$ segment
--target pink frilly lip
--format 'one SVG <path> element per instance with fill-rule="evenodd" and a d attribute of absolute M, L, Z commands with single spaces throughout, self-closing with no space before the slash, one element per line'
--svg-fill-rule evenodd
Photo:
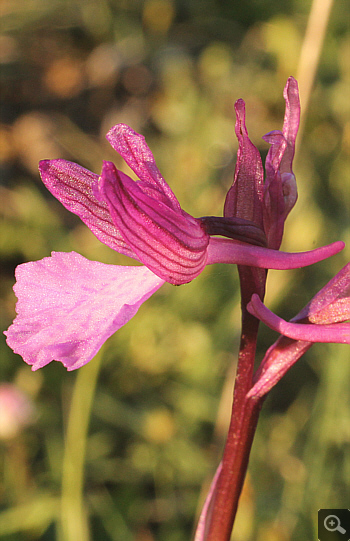
<path fill-rule="evenodd" d="M 8 345 L 36 370 L 48 364 L 53 360 L 60 361 L 70 371 L 82 366 L 91 360 L 106 340 L 135 315 L 142 303 L 165 283 L 145 266 L 124 266 L 108 265 L 88 260 L 75 252 L 65 253 L 53 252 L 51 256 L 38 261 L 26 263 L 18 266 L 16 270 L 17 284 L 13 287 L 18 300 L 16 307 L 17 316 L 13 323 L 5 333 Z"/>

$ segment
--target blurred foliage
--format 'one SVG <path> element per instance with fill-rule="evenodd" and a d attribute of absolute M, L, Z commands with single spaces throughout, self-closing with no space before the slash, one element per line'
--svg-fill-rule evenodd
<path fill-rule="evenodd" d="M 264 156 L 268 149 L 260 136 L 282 126 L 284 110 L 282 92 L 287 76 L 296 74 L 311 3 L 298 0 L 100 0 L 2 0 L 0 48 L 1 80 L 0 158 L 1 170 L 1 329 L 7 328 L 14 315 L 15 298 L 11 289 L 16 264 L 47 256 L 52 251 L 77 251 L 89 259 L 124 265 L 128 260 L 98 242 L 86 227 L 47 193 L 37 173 L 37 161 L 49 158 L 67 158 L 99 173 L 103 159 L 113 160 L 122 170 L 131 173 L 105 141 L 103 136 L 112 125 L 123 121 L 145 135 L 163 174 L 186 210 L 195 216 L 221 214 L 225 194 L 231 183 L 237 144 L 234 133 L 234 101 L 242 96 L 246 100 L 248 132 Z M 0 381 L 11 382 L 29 397 L 37 414 L 31 425 L 0 442 L 0 537 L 6 541 L 69 541 L 63 530 L 70 503 L 60 501 L 63 474 L 63 497 L 69 497 L 69 452 L 84 471 L 84 490 L 72 505 L 80 506 L 81 536 L 74 539 L 102 541 L 181 541 L 190 539 L 199 498 L 201 502 L 221 453 L 227 428 L 239 335 L 239 297 L 236 269 L 218 266 L 208 269 L 192 283 L 178 288 L 166 285 L 142 307 L 136 317 L 108 341 L 102 350 L 101 371 L 69 373 L 57 362 L 34 373 L 7 347 L 3 336 L 1 343 Z M 348 351 L 345 346 L 316 345 L 286 376 L 269 397 L 262 412 L 234 535 L 235 541 L 309 541 L 316 538 L 317 509 L 347 507 L 350 482 L 350 404 Z M 349 6 L 342 0 L 334 4 L 316 76 L 295 168 L 299 187 L 299 202 L 287 222 L 283 249 L 299 251 L 337 240 L 349 241 L 344 253 L 308 269 L 270 273 L 266 303 L 288 320 L 349 260 L 350 47 Z M 262 328 L 259 358 L 276 337 L 273 332 Z M 73 447 L 64 448 L 65 434 Z"/>

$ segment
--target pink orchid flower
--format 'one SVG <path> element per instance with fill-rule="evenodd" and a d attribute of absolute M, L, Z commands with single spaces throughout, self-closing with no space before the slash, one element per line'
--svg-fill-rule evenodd
<path fill-rule="evenodd" d="M 266 269 L 286 269 L 304 267 L 331 256 L 343 249 L 344 245 L 341 241 L 309 252 L 291 254 L 277 251 L 277 241 L 270 243 L 273 249 L 265 248 L 273 220 L 280 222 L 280 215 L 287 216 L 282 203 L 283 174 L 289 174 L 294 147 L 296 117 L 299 118 L 299 102 L 291 98 L 287 89 L 287 110 L 283 134 L 278 139 L 280 161 L 271 159 L 277 168 L 275 176 L 269 176 L 268 190 L 272 192 L 268 203 L 263 201 L 262 169 L 261 160 L 257 150 L 248 138 L 244 122 L 244 102 L 239 100 L 236 129 L 240 144 L 234 184 L 226 199 L 224 217 L 194 218 L 185 212 L 158 170 L 154 158 L 143 137 L 124 124 L 120 124 L 112 128 L 106 138 L 140 179 L 135 182 L 109 162 L 104 162 L 101 175 L 95 174 L 74 163 L 59 159 L 42 161 L 39 168 L 43 182 L 55 197 L 70 211 L 78 215 L 100 241 L 120 253 L 129 256 L 144 265 L 131 267 L 110 265 L 89 261 L 77 253 L 54 253 L 40 261 L 25 263 L 17 267 L 14 290 L 18 300 L 16 307 L 17 317 L 6 332 L 8 345 L 36 370 L 55 360 L 61 362 L 69 370 L 77 369 L 90 361 L 106 340 L 133 317 L 142 303 L 166 282 L 177 285 L 188 283 L 200 274 L 208 264 L 225 263 L 251 266 Z M 265 208 L 274 207 L 278 199 L 278 212 L 271 212 L 271 217 L 264 218 Z M 237 196 L 235 184 L 244 188 L 244 197 Z M 248 178 L 245 172 L 250 163 L 253 167 Z M 286 86 L 297 90 L 291 78 Z M 276 190 L 269 187 L 274 182 L 280 187 Z M 213 238 L 214 234 L 229 238 Z"/>
<path fill-rule="evenodd" d="M 296 361 L 316 342 L 350 344 L 350 291 L 350 262 L 325 286 L 321 289 L 309 303 L 289 322 L 278 317 L 263 304 L 257 295 L 253 295 L 251 301 L 247 307 L 248 311 L 268 326 L 282 335 L 268 350 L 255 376 L 255 383 L 249 393 L 251 397 L 263 396 L 275 385 Z"/>
<path fill-rule="evenodd" d="M 284 90 L 284 95 L 286 106 L 283 131 L 275 130 L 263 136 L 264 140 L 271 144 L 265 163 L 266 175 L 264 184 L 264 170 L 259 151 L 250 140 L 245 123 L 245 104 L 242 99 L 238 100 L 235 105 L 237 119 L 236 124 L 236 133 L 239 143 L 239 147 L 235 172 L 234 182 L 226 197 L 224 212 L 224 216 L 238 216 L 252 221 L 264 229 L 266 235 L 268 247 L 278 250 L 282 240 L 285 219 L 296 202 L 297 198 L 297 190 L 295 177 L 292 170 L 292 165 L 295 148 L 295 143 L 300 121 L 300 107 L 298 85 L 294 78 L 290 76 Z"/>

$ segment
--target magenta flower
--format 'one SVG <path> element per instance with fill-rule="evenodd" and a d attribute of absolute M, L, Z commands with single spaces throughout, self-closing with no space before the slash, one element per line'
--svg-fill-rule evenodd
<path fill-rule="evenodd" d="M 224 210 L 224 216 L 238 216 L 252 221 L 264 229 L 267 240 L 267 247 L 275 249 L 279 249 L 282 239 L 285 219 L 297 200 L 297 190 L 295 178 L 292 169 L 296 136 L 298 131 L 300 116 L 300 105 L 297 81 L 290 76 L 284 90 L 284 95 L 286 106 L 283 131 L 274 130 L 262 138 L 272 145 L 267 156 L 265 166 L 266 172 L 264 184 L 264 171 L 259 151 L 250 140 L 245 123 L 245 102 L 241 99 L 235 103 L 236 117 L 236 133 L 239 143 L 239 147 L 235 172 L 234 182 L 227 195 Z"/>
<path fill-rule="evenodd" d="M 13 286 L 18 300 L 16 307 L 18 315 L 6 333 L 8 345 L 36 370 L 44 366 L 53 360 L 59 360 L 69 371 L 81 367 L 91 359 L 109 337 L 134 316 L 141 304 L 155 292 L 165 282 L 144 266 L 122 266 L 108 265 L 88 260 L 76 253 L 59 253 L 53 252 L 51 257 L 47 257 L 39 261 L 26 263 L 18 266 L 16 270 L 17 283 Z"/>
<path fill-rule="evenodd" d="M 268 350 L 255 376 L 255 383 L 248 396 L 263 396 L 276 384 L 295 362 L 316 342 L 350 344 L 350 291 L 350 262 L 324 287 L 320 290 L 310 302 L 289 322 L 280 318 L 266 308 L 257 295 L 253 295 L 251 301 L 247 307 L 248 311 L 268 326 L 282 335 Z"/>
<path fill-rule="evenodd" d="M 75 253 L 53 253 L 51 257 L 21 265 L 16 270 L 17 317 L 6 332 L 8 345 L 36 370 L 54 360 L 62 362 L 69 371 L 88 363 L 105 341 L 134 315 L 142 303 L 152 295 L 165 281 L 177 285 L 188 283 L 200 274 L 209 263 L 227 263 L 277 269 L 297 268 L 314 263 L 335 254 L 345 246 L 340 242 L 308 252 L 289 254 L 265 247 L 270 234 L 272 218 L 265 218 L 262 182 L 262 168 L 259 153 L 249 140 L 244 124 L 244 103 L 240 102 L 236 127 L 240 145 L 234 185 L 230 190 L 225 205 L 225 217 L 211 217 L 195 218 L 185 212 L 157 168 L 154 158 L 143 137 L 124 124 L 118 124 L 106 135 L 113 148 L 118 151 L 138 177 L 139 181 L 134 181 L 115 167 L 112 162 L 104 162 L 100 177 L 76 164 L 61 159 L 41 161 L 39 169 L 43 182 L 55 197 L 70 211 L 78 215 L 100 241 L 118 252 L 141 262 L 144 266 L 123 267 L 92 262 Z M 288 149 L 288 143 L 294 148 L 293 138 L 289 136 L 299 114 L 299 103 L 288 97 L 284 133 L 279 138 L 278 148 Z M 282 157 L 278 162 L 276 176 L 270 176 L 268 186 L 275 182 L 283 185 L 282 175 L 290 170 L 293 151 L 286 154 L 279 150 Z M 246 189 L 245 196 L 235 200 L 235 184 Z M 275 205 L 275 190 L 271 190 L 270 207 Z M 249 179 L 243 171 L 253 163 Z M 229 238 L 213 238 L 214 234 Z M 279 211 L 276 219 L 281 221 Z"/>
<path fill-rule="evenodd" d="M 282 239 L 285 219 L 297 201 L 297 187 L 295 177 L 292 170 L 292 165 L 295 149 L 295 143 L 300 121 L 300 105 L 297 81 L 290 76 L 284 90 L 284 96 L 286 103 L 285 117 L 282 132 L 275 130 L 265 135 L 262 139 L 271 144 L 265 163 L 266 176 L 264 188 L 263 205 L 263 213 L 264 227 L 270 248 L 279 249 Z"/>

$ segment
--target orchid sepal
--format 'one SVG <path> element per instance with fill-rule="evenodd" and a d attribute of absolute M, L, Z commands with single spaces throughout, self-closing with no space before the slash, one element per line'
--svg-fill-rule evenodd
<path fill-rule="evenodd" d="M 125 242 L 118 229 L 113 222 L 106 202 L 100 200 L 95 197 L 94 188 L 99 177 L 98 175 L 84 168 L 77 164 L 61 159 L 43 160 L 39 162 L 39 172 L 43 182 L 49 191 L 63 204 L 66 209 L 75 214 L 83 221 L 100 241 L 119 253 L 132 257 L 137 260 L 137 256 L 130 247 Z"/>
<path fill-rule="evenodd" d="M 287 322 L 272 312 L 263 304 L 258 295 L 254 294 L 251 300 L 247 307 L 248 311 L 273 330 L 294 340 L 299 340 L 309 342 L 339 343 L 350 344 L 350 323 L 319 324 L 321 325 L 303 323 Z"/>
<path fill-rule="evenodd" d="M 174 210 L 163 197 L 156 199 L 149 194 L 149 184 L 136 182 L 116 168 L 112 162 L 104 162 L 101 176 L 98 183 L 98 189 L 100 196 L 107 204 L 113 221 L 125 241 L 136 254 L 138 259 L 157 275 L 168 282 L 177 285 L 188 283 L 202 272 L 206 264 L 209 236 L 204 229 L 201 222 L 183 211 Z"/>
<path fill-rule="evenodd" d="M 181 207 L 176 197 L 162 176 L 156 164 L 153 154 L 147 144 L 143 135 L 136 132 L 131 128 L 124 124 L 117 124 L 107 132 L 106 138 L 113 148 L 121 155 L 124 160 L 134 172 L 140 180 L 157 188 L 167 197 L 169 206 L 175 211 L 181 212 Z"/>
<path fill-rule="evenodd" d="M 268 246 L 278 250 L 282 241 L 285 219 L 296 203 L 298 196 L 296 182 L 292 167 L 295 150 L 295 143 L 300 121 L 300 104 L 297 80 L 290 76 L 283 91 L 286 104 L 283 131 L 273 130 L 262 138 L 271 145 L 265 161 L 266 176 L 263 199 L 263 212 L 264 226 L 268 241 Z"/>
<path fill-rule="evenodd" d="M 262 228 L 263 222 L 263 210 L 262 206 L 263 194 L 263 180 L 264 174 L 263 167 L 259 151 L 250 140 L 245 122 L 245 104 L 244 100 L 240 99 L 235 102 L 236 117 L 235 130 L 239 145 L 233 183 L 226 196 L 224 207 L 224 216 L 229 218 L 234 217 L 242 218 L 250 221 Z"/>
<path fill-rule="evenodd" d="M 268 350 L 254 376 L 254 384 L 246 398 L 264 397 L 284 375 L 315 342 L 350 344 L 350 325 L 348 321 L 350 317 L 350 262 L 332 278 L 290 322 L 286 322 L 268 310 L 257 296 L 253 295 L 251 300 L 247 307 L 250 313 L 278 332 L 283 333 L 278 339 Z"/>

